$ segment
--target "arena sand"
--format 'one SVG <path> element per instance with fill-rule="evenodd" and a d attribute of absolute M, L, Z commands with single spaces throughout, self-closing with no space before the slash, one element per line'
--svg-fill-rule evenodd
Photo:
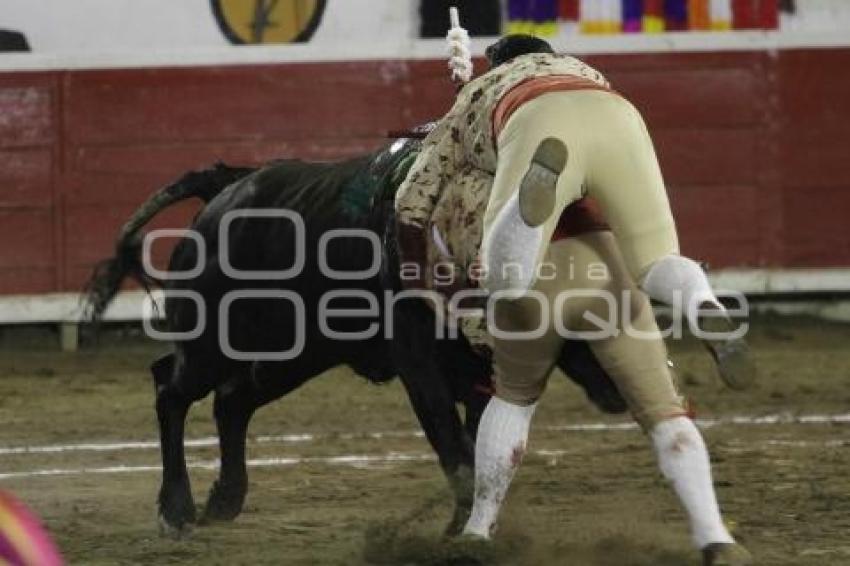
<path fill-rule="evenodd" d="M 187 539 L 177 541 L 158 537 L 154 503 L 160 478 L 157 471 L 114 471 L 117 466 L 158 466 L 157 448 L 18 453 L 0 453 L 0 474 L 24 474 L 0 480 L 0 488 L 15 492 L 41 515 L 71 564 L 463 564 L 459 550 L 439 537 L 451 511 L 449 492 L 434 460 L 343 465 L 327 459 L 344 455 L 385 455 L 391 453 L 430 458 L 426 441 L 410 434 L 418 429 L 400 384 L 373 386 L 341 369 L 318 378 L 286 399 L 259 412 L 252 426 L 249 458 L 261 462 L 284 457 L 315 458 L 308 463 L 253 467 L 246 510 L 234 523 L 197 527 Z M 515 481 L 490 559 L 494 564 L 598 566 L 679 565 L 699 563 L 689 545 L 685 520 L 673 495 L 657 471 L 646 440 L 638 430 L 558 431 L 557 426 L 572 423 L 626 424 L 629 420 L 599 415 L 564 378 L 555 377 L 534 423 L 529 454 Z M 780 424 L 718 425 L 704 430 L 713 457 L 717 492 L 732 528 L 764 565 L 850 565 L 850 424 Z M 40 334 L 24 341 L 19 332 L 5 337 L 0 356 L 0 447 L 53 446 L 97 442 L 152 441 L 156 436 L 152 386 L 146 367 L 164 347 L 136 337 L 107 336 L 97 348 L 64 355 Z M 692 340 L 672 345 L 672 355 L 680 370 L 683 391 L 694 400 L 699 416 L 850 414 L 850 326 L 797 318 L 761 318 L 750 336 L 761 370 L 761 384 L 754 392 L 736 393 L 722 389 L 706 354 Z M 209 400 L 192 409 L 186 436 L 201 439 L 214 434 Z M 200 468 L 191 470 L 196 501 L 200 508 L 216 472 Z M 189 463 L 213 462 L 218 455 L 214 445 L 189 448 Z M 32 477 L 33 470 L 113 469 L 112 473 L 81 473 Z M 256 436 L 311 433 L 313 440 L 257 442 Z M 400 433 L 381 439 L 368 435 L 376 430 Z"/>

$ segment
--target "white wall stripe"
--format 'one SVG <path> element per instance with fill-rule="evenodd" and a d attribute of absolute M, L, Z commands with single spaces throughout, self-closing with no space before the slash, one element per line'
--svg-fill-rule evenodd
<path fill-rule="evenodd" d="M 182 67 L 363 61 L 445 59 L 445 42 L 441 39 L 418 39 L 411 36 L 387 39 L 379 38 L 371 41 L 357 41 L 277 45 L 257 45 L 209 47 L 174 47 L 168 48 L 89 50 L 81 49 L 52 53 L 7 53 L 0 55 L 0 72 L 44 70 Z M 768 31 L 690 32 L 655 34 L 622 34 L 599 36 L 580 35 L 553 38 L 552 43 L 557 50 L 581 56 L 594 54 L 739 51 L 767 51 L 810 48 L 845 48 L 850 46 L 850 36 L 843 30 L 824 31 Z M 486 47 L 497 38 L 473 38 L 471 51 L 476 56 L 483 56 Z"/>

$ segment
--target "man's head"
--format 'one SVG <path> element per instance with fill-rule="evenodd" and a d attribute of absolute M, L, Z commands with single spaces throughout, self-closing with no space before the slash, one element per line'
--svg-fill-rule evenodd
<path fill-rule="evenodd" d="M 506 36 L 488 47 L 486 51 L 486 56 L 489 62 L 491 69 L 508 62 L 519 56 L 534 53 L 545 53 L 554 54 L 555 52 L 551 45 L 546 41 L 531 35 L 519 34 L 515 34 Z"/>

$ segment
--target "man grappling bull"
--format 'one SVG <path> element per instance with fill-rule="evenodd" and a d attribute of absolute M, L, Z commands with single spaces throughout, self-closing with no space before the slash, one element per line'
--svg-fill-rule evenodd
<path fill-rule="evenodd" d="M 548 43 L 529 36 L 508 36 L 487 50 L 492 70 L 464 86 L 454 106 L 430 134 L 395 199 L 403 261 L 428 264 L 414 283 L 436 288 L 429 266 L 435 256 L 448 255 L 465 268 L 475 255 L 482 265 L 478 283 L 490 296 L 490 344 L 493 351 L 495 394 L 483 414 L 477 435 L 474 508 L 464 533 L 489 539 L 501 505 L 525 448 L 531 419 L 563 343 L 565 331 L 598 331 L 598 321 L 610 319 L 611 299 L 623 308 L 613 330 L 589 342 L 599 361 L 615 381 L 637 422 L 651 438 L 662 473 L 669 479 L 689 517 L 693 540 L 708 565 L 750 565 L 751 557 L 724 527 L 713 486 L 707 448 L 675 387 L 667 354 L 649 302 L 651 298 L 672 306 L 705 330 L 732 329 L 732 324 L 699 265 L 679 253 L 677 233 L 653 145 L 639 112 L 610 86 L 601 73 L 572 57 L 556 55 Z M 755 376 L 743 341 L 714 333 L 705 340 L 727 385 L 745 388 Z M 587 229 L 564 234 L 565 224 L 593 219 L 586 206 L 575 207 L 587 196 L 597 203 L 605 222 L 589 222 Z M 521 340 L 509 333 L 530 333 L 535 337 Z M 590 267 L 606 265 L 604 278 Z M 452 230 L 473 235 L 453 239 Z M 476 195 L 458 193 L 472 187 Z M 541 276 L 544 264 L 551 276 Z"/>

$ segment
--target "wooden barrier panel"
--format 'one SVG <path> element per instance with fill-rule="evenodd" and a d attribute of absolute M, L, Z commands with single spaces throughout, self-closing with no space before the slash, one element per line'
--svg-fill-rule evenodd
<path fill-rule="evenodd" d="M 386 131 L 406 128 L 441 116 L 452 104 L 453 91 L 442 60 L 380 61 L 147 69 L 11 72 L 0 74 L 0 294 L 78 291 L 95 261 L 110 254 L 116 232 L 125 219 L 149 194 L 189 170 L 208 166 L 218 160 L 253 165 L 278 157 L 330 160 L 368 152 L 386 142 Z M 653 136 L 679 225 L 684 252 L 718 267 L 758 268 L 837 267 L 850 265 L 850 236 L 843 217 L 850 206 L 850 76 L 840 70 L 850 67 L 850 48 L 810 50 L 594 55 L 587 59 L 610 77 L 615 88 L 641 108 Z M 198 205 L 187 204 L 163 215 L 156 227 L 184 227 Z"/>
<path fill-rule="evenodd" d="M 25 292 L 30 293 L 44 293 L 61 288 L 61 257 L 57 248 L 61 239 L 61 229 L 56 191 L 57 158 L 61 119 L 58 112 L 60 95 L 57 76 L 52 73 L 18 73 L 0 75 L 0 294 Z"/>

